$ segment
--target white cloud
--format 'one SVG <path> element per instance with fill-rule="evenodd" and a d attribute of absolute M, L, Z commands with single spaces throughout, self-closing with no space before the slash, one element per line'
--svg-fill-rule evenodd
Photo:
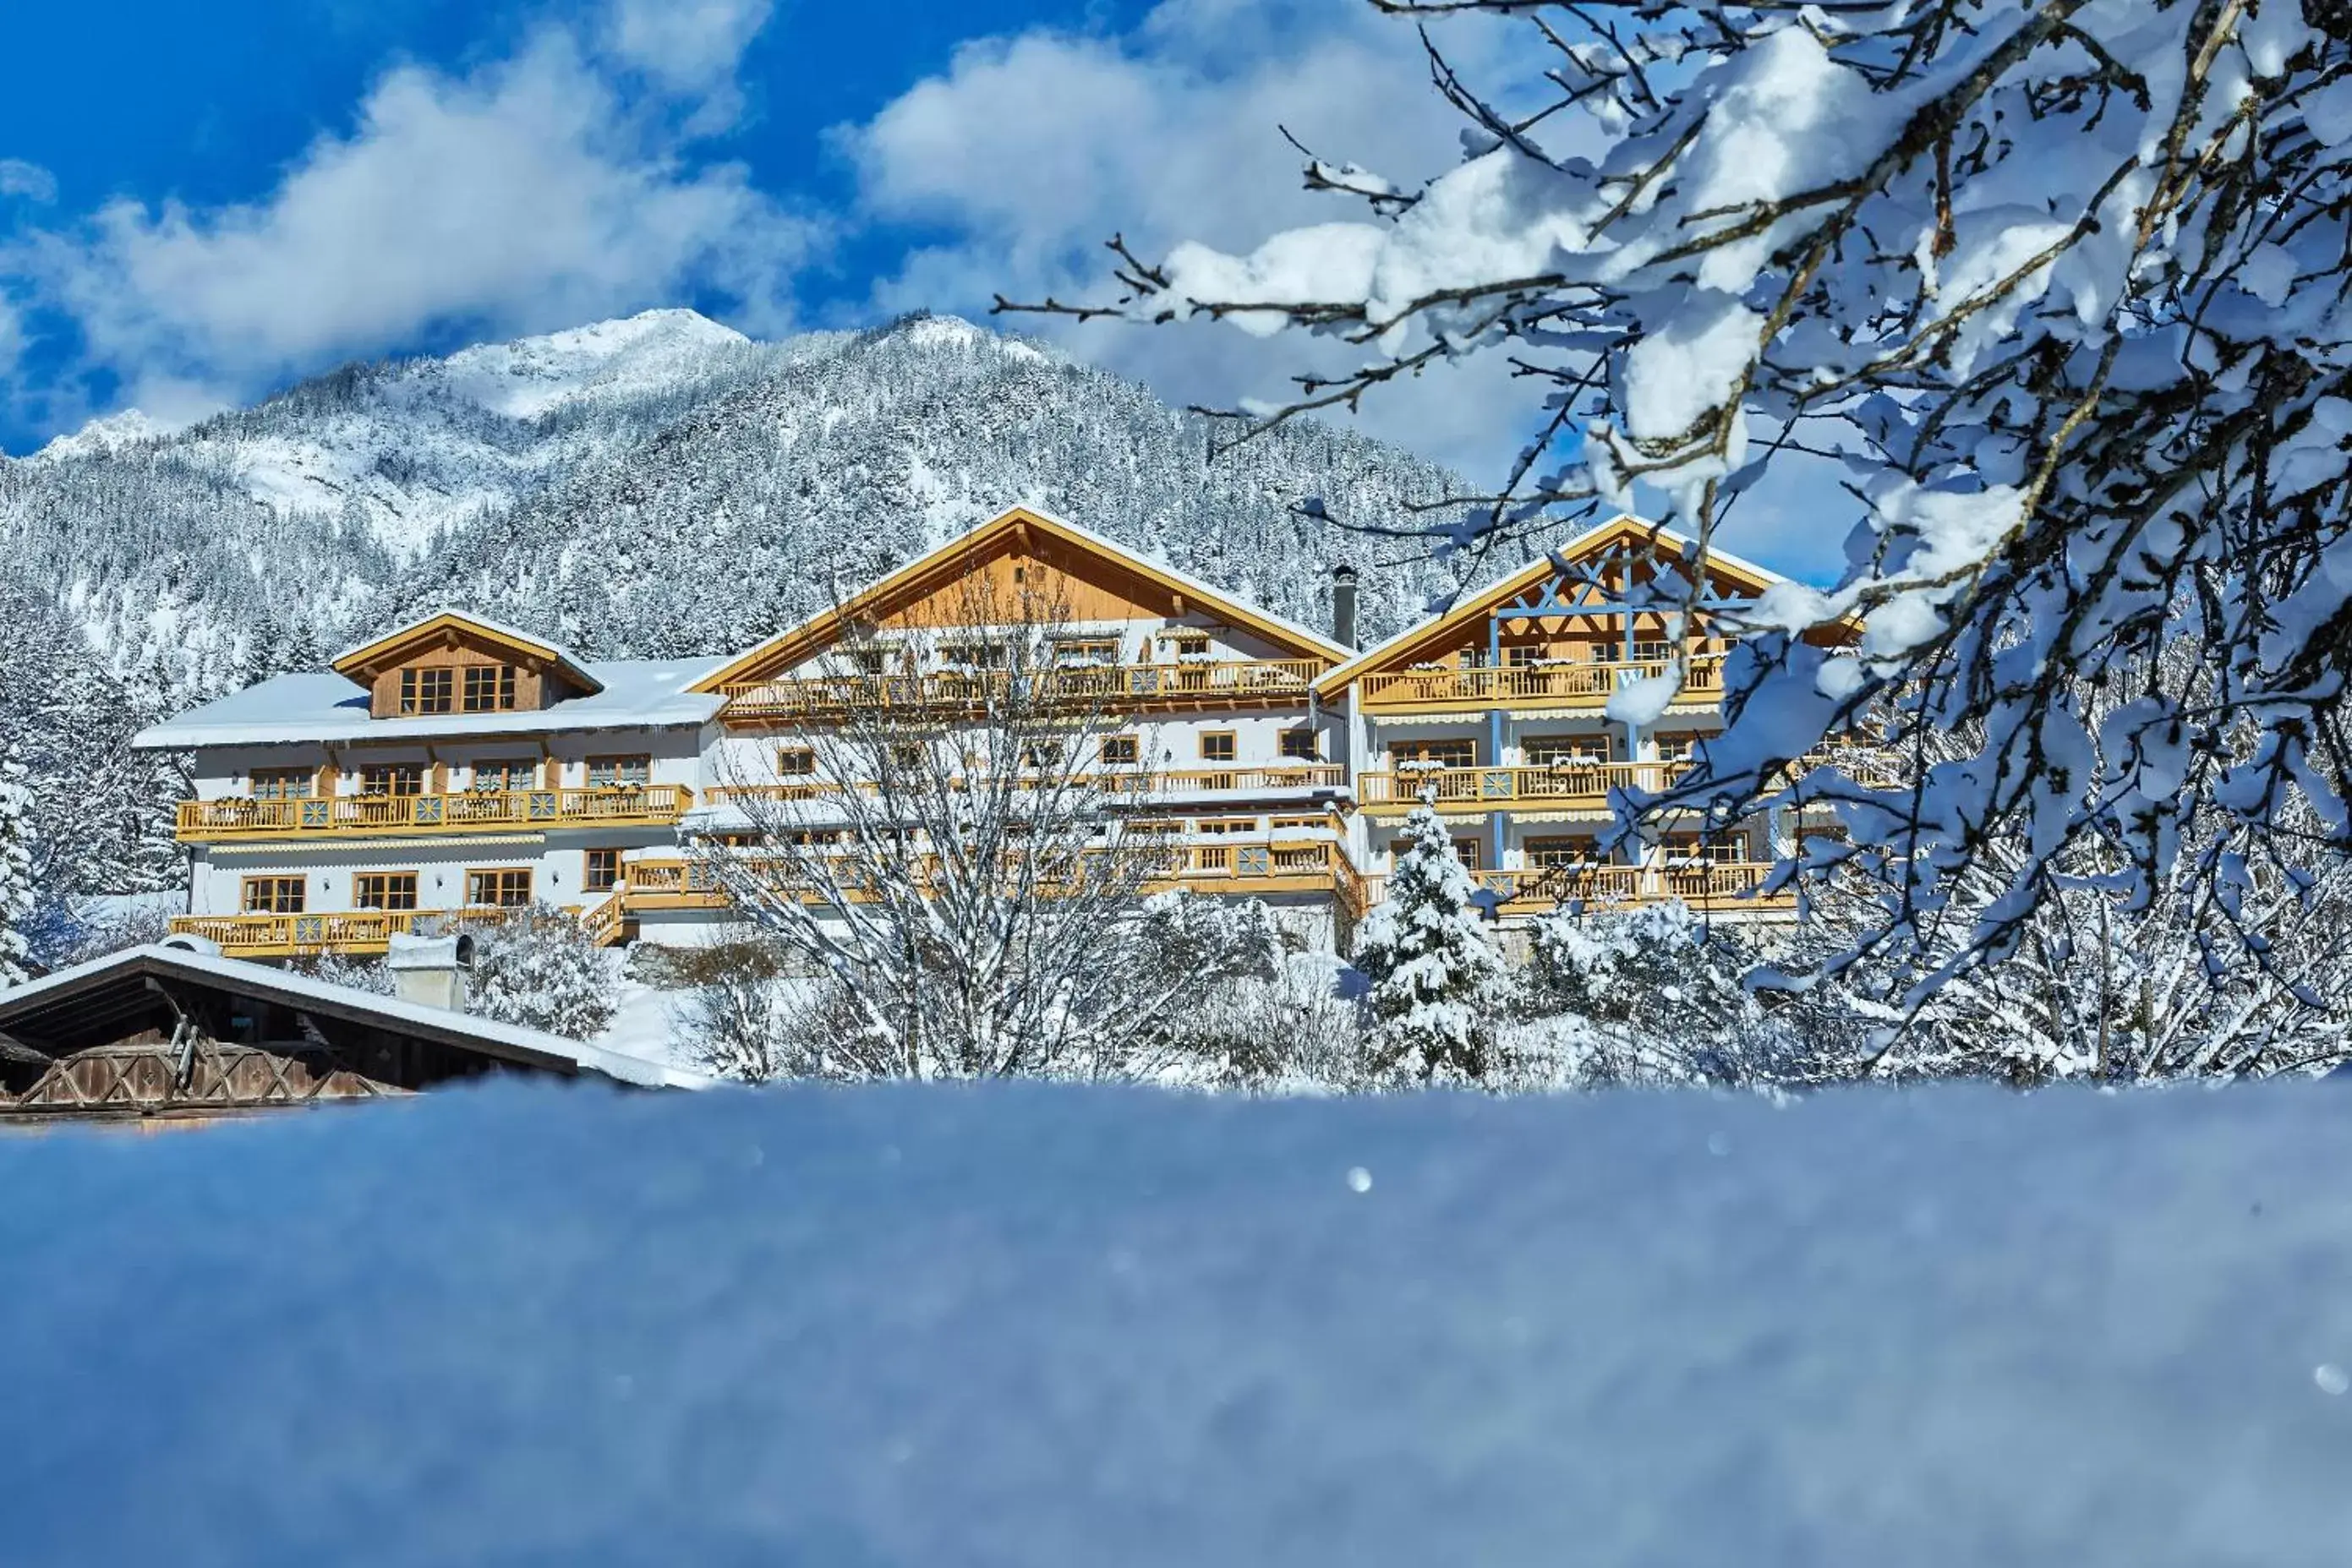
<path fill-rule="evenodd" d="M 614 57 L 643 70 L 673 90 L 704 90 L 730 80 L 744 49 L 765 25 L 772 9 L 772 0 L 617 0 L 609 16 L 605 46 Z"/>
<path fill-rule="evenodd" d="M 56 201 L 58 191 L 55 177 L 47 169 L 26 161 L 10 158 L 0 158 L 0 197 L 17 197 L 41 204 L 47 204 Z"/>
<path fill-rule="evenodd" d="M 1280 134 L 1283 127 L 1328 162 L 1358 163 L 1409 189 L 1453 163 L 1464 121 L 1430 87 L 1427 62 L 1412 28 L 1360 5 L 1318 0 L 1164 0 L 1134 32 L 1111 37 L 1039 30 L 966 44 L 943 72 L 917 84 L 867 121 L 835 133 L 857 172 L 868 218 L 947 230 L 876 287 L 873 306 L 986 312 L 992 297 L 1098 298 L 1112 291 L 1104 239 L 1119 231 L 1147 256 L 1186 238 L 1244 252 L 1278 229 L 1364 214 L 1360 204 L 1302 190 L 1300 153 Z M 1053 338 L 1084 359 L 1147 382 L 1171 401 L 1223 406 L 1286 395 L 1292 373 L 1352 367 L 1359 356 L 1341 341 L 1287 333 L 1265 341 L 1216 323 L 1149 328 L 1018 316 L 999 322 Z M 1535 426 L 1539 394 L 1490 352 L 1376 392 L 1355 421 L 1360 430 L 1456 465 L 1475 485 L 1497 484 Z M 1726 542 L 1801 570 L 1835 553 L 1801 536 L 1769 494 L 1753 497 Z M 1432 30 L 1475 81 L 1524 75 L 1495 68 L 1528 42 L 1524 25 L 1465 17 Z"/>
<path fill-rule="evenodd" d="M 740 166 L 692 163 L 685 137 L 666 114 L 632 100 L 625 84 L 568 32 L 549 28 L 530 38 L 515 56 L 457 77 L 414 66 L 390 71 L 368 93 L 348 134 L 323 136 L 299 157 L 274 190 L 250 203 L 209 208 L 117 201 L 76 228 L 35 235 L 0 261 L 26 276 L 35 299 L 78 319 L 91 360 L 125 376 L 134 400 L 147 388 L 186 403 L 192 386 L 227 398 L 347 357 L 395 348 L 440 325 L 502 332 L 546 329 L 674 299 L 699 286 L 733 297 L 753 323 L 772 328 L 788 318 L 792 271 L 812 246 L 814 225 L 753 188 Z M 724 72 L 761 6 L 724 5 L 728 51 L 680 24 L 645 67 Z M 704 54 L 683 53 L 688 35 L 703 38 Z"/>
<path fill-rule="evenodd" d="M 1273 229 L 1359 212 L 1300 189 L 1300 154 L 1282 138 L 1283 127 L 1322 155 L 1385 170 L 1408 183 L 1451 161 L 1458 120 L 1430 89 L 1414 35 L 1359 7 L 1263 0 L 1167 0 L 1131 35 L 1113 38 L 1041 31 L 965 45 L 945 72 L 916 85 L 866 123 L 836 133 L 858 171 L 864 209 L 874 219 L 946 226 L 954 237 L 917 252 L 876 290 L 876 305 L 984 310 L 997 291 L 1017 298 L 1100 296 L 1109 277 L 1102 240 L 1118 230 L 1149 255 L 1183 237 L 1243 247 Z M 1019 318 L 1010 324 L 1056 338 L 1085 358 L 1148 381 L 1168 397 L 1223 406 L 1283 392 L 1290 371 L 1349 362 L 1352 350 L 1288 336 L 1265 345 L 1213 326 L 1142 329 Z M 1362 428 L 1489 476 L 1515 452 L 1528 398 L 1496 368 L 1440 369 L 1367 407 Z M 1475 50 L 1491 43 L 1491 29 L 1458 35 Z"/>

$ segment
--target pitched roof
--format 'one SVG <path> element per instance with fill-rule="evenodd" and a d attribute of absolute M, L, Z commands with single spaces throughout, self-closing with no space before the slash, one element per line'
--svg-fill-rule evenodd
<path fill-rule="evenodd" d="M 0 993 L 0 1034 L 65 1051 L 94 1041 L 154 1006 L 150 979 L 171 979 L 240 998 L 264 1000 L 351 1023 L 372 1026 L 541 1070 L 570 1073 L 587 1071 L 641 1086 L 695 1087 L 711 1081 L 684 1069 L 488 1018 L 414 1003 L 241 960 L 163 945 L 148 945 L 109 955 Z"/>
<path fill-rule="evenodd" d="M 1622 513 L 1482 588 L 1464 594 L 1442 614 L 1418 622 L 1318 678 L 1315 688 L 1320 696 L 1331 698 L 1355 680 L 1426 645 L 1441 643 L 1555 575 L 1563 560 L 1571 562 L 1624 540 L 1656 546 L 1663 560 L 1675 553 L 1696 551 L 1696 542 L 1683 534 Z M 1737 580 L 1757 591 L 1785 580 L 1780 574 L 1712 546 L 1706 552 L 1706 570 Z"/>
<path fill-rule="evenodd" d="M 1029 507 L 1016 507 L 971 529 L 877 580 L 845 601 L 758 644 L 697 683 L 697 691 L 715 692 L 726 685 L 798 664 L 831 644 L 845 625 L 860 616 L 882 614 L 953 580 L 1028 531 L 1140 576 L 1187 601 L 1214 610 L 1221 617 L 1301 656 L 1344 660 L 1351 651 L 1324 634 L 1246 602 L 1105 536 Z"/>
<path fill-rule="evenodd" d="M 698 726 L 717 713 L 719 702 L 691 689 L 721 664 L 715 659 L 597 662 L 583 666 L 595 680 L 593 695 L 565 699 L 546 709 L 372 718 L 366 693 L 354 690 L 345 676 L 319 671 L 280 674 L 142 730 L 132 740 L 137 749 L 176 750 L 207 746 L 314 743 L 362 739 L 391 741 Z"/>
<path fill-rule="evenodd" d="M 585 664 L 559 644 L 465 611 L 446 610 L 426 614 L 335 656 L 330 666 L 335 673 L 364 684 L 371 674 L 419 645 L 437 643 L 453 632 L 468 632 L 478 640 L 552 666 L 570 683 L 593 695 L 602 686 Z"/>

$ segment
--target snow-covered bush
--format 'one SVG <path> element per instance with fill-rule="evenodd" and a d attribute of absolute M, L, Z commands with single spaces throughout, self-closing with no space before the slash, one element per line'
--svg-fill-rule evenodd
<path fill-rule="evenodd" d="M 33 960 L 45 969 L 57 970 L 134 946 L 157 942 L 168 936 L 173 910 L 185 906 L 186 890 L 160 894 L 76 898 L 46 889 L 27 926 Z"/>
<path fill-rule="evenodd" d="M 330 951 L 291 959 L 287 967 L 294 972 L 320 982 L 384 996 L 394 995 L 398 988 L 394 975 L 383 960 L 351 956 Z"/>
<path fill-rule="evenodd" d="M 791 977 L 770 967 L 749 965 L 711 977 L 686 992 L 674 1015 L 680 1042 L 691 1061 L 717 1076 L 756 1084 L 786 1078 L 827 1078 L 842 1076 L 827 1044 L 861 1025 L 857 1013 L 837 992 L 837 981 Z"/>
<path fill-rule="evenodd" d="M 1708 925 L 1677 901 L 1624 910 L 1587 913 L 1561 909 L 1538 920 L 1531 929 L 1531 961 L 1522 979 L 1518 1018 L 1504 1034 L 1505 1076 L 1518 1087 L 1591 1087 L 1633 1083 L 1777 1082 L 1802 1074 L 1794 1038 L 1764 1010 L 1740 983 L 1755 955 L 1731 934 Z"/>
<path fill-rule="evenodd" d="M 469 1006 L 483 1016 L 579 1040 L 589 1040 L 604 1030 L 617 1009 L 616 984 L 609 954 L 597 947 L 575 916 L 544 903 L 499 920 L 468 926 L 477 945 L 469 988 Z"/>
<path fill-rule="evenodd" d="M 1370 1061 L 1366 1052 L 1362 977 L 1335 955 L 1320 950 L 1286 954 L 1274 977 L 1238 977 L 1208 986 L 1179 1016 L 1168 1040 L 1175 1055 L 1166 1076 L 1172 1082 L 1210 1088 L 1277 1092 L 1344 1092 L 1368 1086 Z"/>
<path fill-rule="evenodd" d="M 1383 902 L 1369 915 L 1359 931 L 1353 963 L 1371 981 L 1368 1000 L 1373 1018 L 1372 1050 L 1385 1073 L 1407 1082 L 1482 1081 L 1490 1071 L 1495 1034 L 1509 990 L 1505 964 L 1488 939 L 1476 903 L 1479 889 L 1454 853 L 1449 835 L 1427 791 L 1405 822 Z"/>

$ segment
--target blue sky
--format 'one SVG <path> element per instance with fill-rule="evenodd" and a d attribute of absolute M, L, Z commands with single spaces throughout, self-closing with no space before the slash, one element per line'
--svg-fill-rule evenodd
<path fill-rule="evenodd" d="M 1456 121 L 1431 91 L 1412 32 L 1349 0 L 125 0 L 110 7 L 43 5 L 11 18 L 11 49 L 0 68 L 0 451 L 23 452 L 93 417 L 134 405 L 167 422 L 191 419 L 356 358 L 432 350 L 684 303 L 759 336 L 875 322 L 917 307 L 984 317 L 991 298 L 1100 289 L 1104 236 L 1119 229 L 1149 249 L 1188 237 L 1244 249 L 1277 226 L 1351 215 L 1302 192 L 1285 126 L 1318 149 L 1409 178 L 1436 172 L 1454 155 Z M 1280 391 L 1303 345 L 1255 340 L 1226 328 L 1076 327 L 1024 319 L 1082 358 L 1145 381 L 1170 400 L 1225 403 Z M 1491 477 L 1518 441 L 1526 390 L 1480 366 L 1404 387 L 1361 418 L 1370 432 Z M 1817 570 L 1822 540 L 1759 523 L 1731 541 L 1779 565 Z"/>

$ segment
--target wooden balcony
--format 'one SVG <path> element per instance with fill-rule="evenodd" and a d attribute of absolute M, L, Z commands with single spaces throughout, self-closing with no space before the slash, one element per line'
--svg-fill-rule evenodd
<path fill-rule="evenodd" d="M 1594 709 L 1604 706 L 1612 693 L 1634 681 L 1665 674 L 1675 667 L 1670 660 L 1445 668 L 1371 674 L 1362 677 L 1357 686 L 1360 706 L 1366 713 L 1396 715 L 1476 711 L 1494 707 Z M 1714 704 L 1722 695 L 1723 657 L 1709 654 L 1690 660 L 1677 704 Z"/>
<path fill-rule="evenodd" d="M 242 958 L 309 956 L 330 953 L 341 956 L 380 956 L 388 950 L 391 936 L 411 934 L 419 923 L 491 924 L 518 913 L 509 908 L 475 908 L 275 915 L 246 914 L 173 917 L 169 926 L 173 934 L 199 936 L 218 945 L 226 956 Z"/>
<path fill-rule="evenodd" d="M 882 707 L 930 716 L 982 715 L 1019 700 L 1052 710 L 1170 711 L 1305 705 L 1311 682 L 1328 666 L 1322 660 L 1202 661 L 1169 664 L 1062 666 L 1017 676 L 999 672 L 937 672 L 924 674 L 831 675 L 730 684 L 721 689 L 726 701 L 719 716 L 730 726 L 767 727 L 835 723 L 852 712 Z M 1041 683 L 1034 695 L 1012 689 L 1016 679 Z"/>
<path fill-rule="evenodd" d="M 1772 862 L 1675 861 L 1664 865 L 1586 864 L 1474 873 L 1481 887 L 1498 894 L 1497 915 L 1517 916 L 1547 913 L 1567 901 L 1592 906 L 1627 906 L 1679 900 L 1698 911 L 1718 915 L 1753 913 L 1786 914 L 1795 907 L 1792 890 L 1763 897 L 1757 894 L 1775 868 Z"/>
<path fill-rule="evenodd" d="M 1357 914 L 1367 906 L 1365 883 L 1338 840 L 1315 838 L 1261 840 L 1237 838 L 1227 841 L 1170 843 L 1165 871 L 1146 886 L 1149 893 L 1178 888 L 1237 896 L 1267 896 L 1332 894 Z M 622 898 L 629 914 L 667 910 L 713 910 L 727 907 L 730 899 L 710 863 L 683 857 L 647 858 L 625 863 Z"/>
<path fill-rule="evenodd" d="M 1685 771 L 1685 764 L 1577 762 L 1528 767 L 1405 769 L 1359 776 L 1358 801 L 1367 811 L 1382 818 L 1402 817 L 1418 804 L 1422 791 L 1432 791 L 1441 814 L 1471 814 L 1512 808 L 1606 812 L 1612 789 L 1662 789 Z"/>
<path fill-rule="evenodd" d="M 344 838 L 395 833 L 465 834 L 583 827 L 670 826 L 677 822 L 692 803 L 692 791 L 684 786 L 657 784 L 613 789 L 446 793 L 406 796 L 340 796 L 284 800 L 238 798 L 184 801 L 178 806 L 177 838 L 182 842 Z"/>
<path fill-rule="evenodd" d="M 1346 785 L 1346 768 L 1340 765 L 1300 763 L 1246 768 L 1109 773 L 1081 777 L 1076 783 L 1113 797 L 1144 799 L 1187 794 L 1223 794 L 1247 797 L 1304 789 L 1337 789 Z M 855 791 L 870 796 L 879 792 L 880 785 L 865 779 L 851 785 L 837 781 L 803 779 L 766 784 L 711 786 L 702 797 L 709 806 L 744 806 L 772 802 L 819 800 Z"/>

